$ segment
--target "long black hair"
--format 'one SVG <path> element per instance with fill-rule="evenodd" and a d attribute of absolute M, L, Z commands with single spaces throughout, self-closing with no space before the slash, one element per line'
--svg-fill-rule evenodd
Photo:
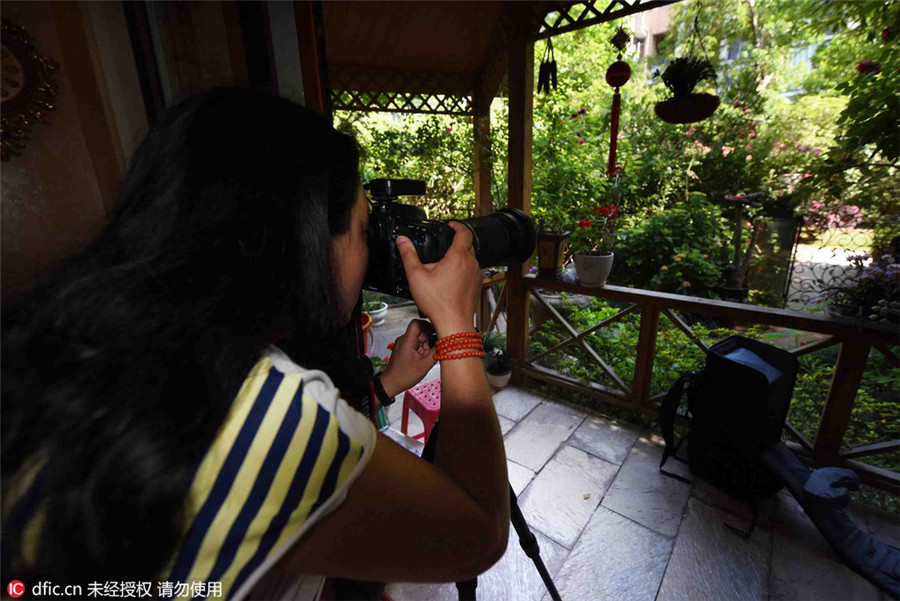
<path fill-rule="evenodd" d="M 280 344 L 301 366 L 325 370 L 344 393 L 366 387 L 366 376 L 339 321 L 331 237 L 347 230 L 359 186 L 356 141 L 335 131 L 323 118 L 288 101 L 245 89 L 221 88 L 186 99 L 160 117 L 135 154 L 109 225 L 89 248 L 61 264 L 25 294 L 5 306 L 2 313 L 2 463 L 4 513 L 2 569 L 8 578 L 83 583 L 93 580 L 153 580 L 174 548 L 183 525 L 179 513 L 195 472 L 246 375 L 268 345 Z M 20 560 L 23 523 L 39 506 L 46 511 L 35 563 L 27 567 Z M 43 466 L 25 499 L 9 512 L 11 485 L 33 464 Z"/>

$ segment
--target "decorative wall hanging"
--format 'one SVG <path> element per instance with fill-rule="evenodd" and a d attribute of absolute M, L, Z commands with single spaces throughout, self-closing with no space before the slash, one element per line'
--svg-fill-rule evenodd
<path fill-rule="evenodd" d="M 7 161 L 13 156 L 21 154 L 35 122 L 46 122 L 46 113 L 55 109 L 56 85 L 52 77 L 59 67 L 52 58 L 40 56 L 34 40 L 23 27 L 14 25 L 4 18 L 0 27 L 2 31 L 2 43 L 0 47 L 0 160 Z"/>
<path fill-rule="evenodd" d="M 554 91 L 557 89 L 557 68 L 551 39 L 548 37 L 545 52 L 539 67 L 538 84 L 538 92 L 550 93 L 551 84 Z"/>
<path fill-rule="evenodd" d="M 686 56 L 674 59 L 660 76 L 664 84 L 672 94 L 672 98 L 656 103 L 655 112 L 660 119 L 666 122 L 680 124 L 697 122 L 710 117 L 720 104 L 720 98 L 716 95 L 705 93 L 695 93 L 694 89 L 698 83 L 704 80 L 715 82 L 717 75 L 703 48 L 702 42 L 698 43 L 705 57 L 701 58 L 694 55 L 694 48 L 699 39 L 698 26 L 698 19 L 701 6 L 699 3 L 697 13 L 694 18 L 688 51 Z M 654 75 L 660 75 L 658 70 Z"/>
<path fill-rule="evenodd" d="M 630 35 L 620 26 L 610 41 L 618 51 L 617 61 L 611 64 L 606 73 L 606 82 L 614 88 L 613 100 L 611 112 L 610 137 L 610 146 L 608 166 L 608 176 L 613 177 L 616 172 L 616 158 L 621 98 L 619 89 L 630 79 L 631 69 L 627 62 L 622 60 L 622 54 L 630 40 Z"/>

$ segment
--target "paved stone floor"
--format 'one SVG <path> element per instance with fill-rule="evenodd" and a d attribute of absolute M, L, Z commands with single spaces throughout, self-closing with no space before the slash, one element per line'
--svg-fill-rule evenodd
<path fill-rule="evenodd" d="M 827 600 L 885 600 L 889 599 L 839 560 L 793 498 L 783 492 L 764 504 L 759 527 L 747 541 L 734 534 L 726 525 L 747 526 L 751 514 L 747 507 L 701 481 L 688 484 L 659 474 L 658 467 L 664 442 L 655 434 L 522 389 L 509 388 L 495 393 L 494 401 L 505 438 L 509 477 L 524 515 L 538 539 L 542 557 L 564 600 L 621 599 L 631 601 Z M 550 601 L 537 571 L 521 549 L 512 527 L 508 549 L 502 560 L 479 578 L 478 600 Z M 900 517 L 852 504 L 850 512 L 859 526 L 893 545 L 900 545 Z M 387 590 L 395 601 L 454 601 L 458 598 L 455 584 L 391 583 Z M 414 306 L 391 308 L 383 325 L 376 327 L 373 352 L 385 357 L 387 344 L 403 333 L 410 319 L 418 317 Z M 397 402 L 388 411 L 392 429 L 401 430 L 402 402 Z M 422 432 L 421 420 L 410 414 L 409 435 Z M 690 474 L 678 462 L 666 464 L 690 479 Z M 426 380 L 440 375 L 438 365 Z"/>
<path fill-rule="evenodd" d="M 888 600 L 872 585 L 849 569 L 839 560 L 791 496 L 781 493 L 763 506 L 761 524 L 747 541 L 734 534 L 725 524 L 744 526 L 749 523 L 749 509 L 702 481 L 689 484 L 660 475 L 658 466 L 664 443 L 653 433 L 566 405 L 523 389 L 508 388 L 495 393 L 494 401 L 504 431 L 510 479 L 524 515 L 539 540 L 542 556 L 564 600 L 755 600 Z M 531 561 L 523 554 L 512 528 L 508 549 L 501 561 L 479 578 L 479 600 L 550 601 L 543 584 Z M 395 601 L 455 601 L 458 597 L 454 584 L 392 583 L 387 590 Z M 900 518 L 857 505 L 850 505 L 856 524 L 896 546 L 900 543 Z M 402 410 L 398 401 L 389 412 L 392 428 L 399 430 Z M 421 432 L 421 423 L 411 419 L 409 434 Z"/>

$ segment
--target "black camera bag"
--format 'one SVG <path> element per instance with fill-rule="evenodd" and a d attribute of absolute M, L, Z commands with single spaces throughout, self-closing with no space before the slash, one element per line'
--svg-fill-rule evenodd
<path fill-rule="evenodd" d="M 778 476 L 763 464 L 761 457 L 764 450 L 779 441 L 786 418 L 798 370 L 798 361 L 791 353 L 764 343 L 737 336 L 732 336 L 712 346 L 707 352 L 705 369 L 684 374 L 671 387 L 660 409 L 660 423 L 666 446 L 660 466 L 660 471 L 669 457 L 673 456 L 684 439 L 676 444 L 674 436 L 675 416 L 686 388 L 691 429 L 688 434 L 687 461 L 692 473 L 739 499 L 754 501 L 754 518 L 759 498 L 774 494 L 783 486 Z"/>

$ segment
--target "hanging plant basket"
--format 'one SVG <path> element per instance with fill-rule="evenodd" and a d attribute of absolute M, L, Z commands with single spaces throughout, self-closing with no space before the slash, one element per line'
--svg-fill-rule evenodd
<path fill-rule="evenodd" d="M 688 56 L 675 59 L 669 64 L 661 75 L 662 81 L 672 94 L 672 98 L 656 103 L 655 112 L 660 119 L 669 123 L 681 124 L 697 122 L 709 118 L 718 107 L 721 99 L 716 95 L 705 93 L 695 93 L 694 89 L 699 82 L 706 80 L 716 81 L 716 71 L 707 59 Z"/>
<path fill-rule="evenodd" d="M 663 101 L 657 102 L 655 106 L 655 113 L 664 122 L 676 124 L 685 124 L 701 121 L 711 116 L 719 106 L 721 100 L 718 96 L 706 93 L 691 93 L 685 97 L 679 98 L 673 98 Z"/>

